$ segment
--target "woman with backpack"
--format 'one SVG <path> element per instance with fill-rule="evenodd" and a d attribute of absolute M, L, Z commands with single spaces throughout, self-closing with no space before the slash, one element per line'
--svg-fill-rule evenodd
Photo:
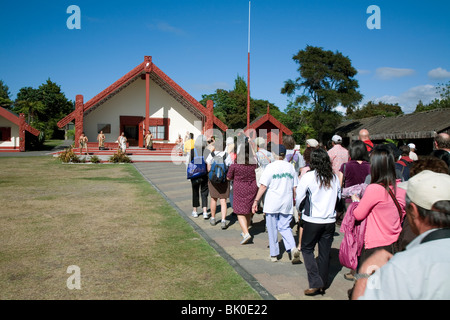
<path fill-rule="evenodd" d="M 197 218 L 198 216 L 197 208 L 200 206 L 200 195 L 203 212 L 203 218 L 208 220 L 209 216 L 207 212 L 208 200 L 208 195 L 209 191 L 208 186 L 208 177 L 206 173 L 204 174 L 190 179 L 191 183 L 192 191 L 192 204 L 193 206 L 192 217 Z M 193 158 L 197 161 L 204 160 L 204 158 L 208 156 L 210 152 L 206 147 L 206 140 L 205 136 L 201 135 L 196 139 L 194 146 L 188 154 L 187 163 L 188 165 Z"/>
<path fill-rule="evenodd" d="M 219 200 L 221 207 L 221 228 L 226 229 L 230 221 L 226 220 L 227 208 L 227 200 L 229 197 L 229 182 L 226 178 L 228 167 L 233 163 L 229 153 L 225 151 L 217 151 L 226 149 L 225 141 L 216 140 L 215 145 L 215 150 L 209 154 L 206 160 L 208 172 L 208 184 L 211 200 L 210 207 L 211 213 L 210 224 L 214 226 L 216 225 L 216 221 L 215 217 L 217 208 L 217 201 Z"/>

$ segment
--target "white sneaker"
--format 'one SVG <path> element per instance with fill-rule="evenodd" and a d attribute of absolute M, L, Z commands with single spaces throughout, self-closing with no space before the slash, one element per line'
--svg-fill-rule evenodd
<path fill-rule="evenodd" d="M 209 214 L 207 212 L 203 212 L 203 217 L 206 221 L 209 217 Z"/>
<path fill-rule="evenodd" d="M 213 226 L 217 225 L 216 224 L 215 218 L 213 216 L 210 220 L 210 224 Z"/>
<path fill-rule="evenodd" d="M 292 256 L 292 261 L 291 259 L 292 264 L 299 264 L 301 263 L 300 256 L 300 250 L 299 252 L 298 248 L 294 248 L 291 250 Z"/>
<path fill-rule="evenodd" d="M 239 243 L 242 245 L 248 243 L 250 241 L 251 237 L 249 233 L 247 233 L 247 234 L 243 236 L 243 240 Z"/>
<path fill-rule="evenodd" d="M 193 211 L 191 215 L 193 216 L 191 217 L 197 218 L 198 217 L 198 213 L 195 211 Z"/>

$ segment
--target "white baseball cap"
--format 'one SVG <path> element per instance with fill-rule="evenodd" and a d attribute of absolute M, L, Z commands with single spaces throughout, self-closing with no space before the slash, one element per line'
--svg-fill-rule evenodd
<path fill-rule="evenodd" d="M 315 139 L 309 139 L 305 141 L 307 142 L 306 143 L 310 146 L 314 148 L 318 146 L 319 144 L 319 142 Z"/>
<path fill-rule="evenodd" d="M 416 148 L 415 144 L 411 143 L 407 145 L 409 146 L 408 147 L 412 149 L 416 149 Z"/>
<path fill-rule="evenodd" d="M 334 135 L 332 138 L 332 141 L 335 142 L 342 142 L 342 137 L 338 135 Z"/>
<path fill-rule="evenodd" d="M 406 193 L 410 200 L 424 209 L 431 210 L 434 203 L 444 200 L 450 200 L 450 175 L 442 173 L 437 173 L 429 170 L 425 170 L 410 178 L 408 181 L 400 183 L 398 187 L 406 190 Z"/>

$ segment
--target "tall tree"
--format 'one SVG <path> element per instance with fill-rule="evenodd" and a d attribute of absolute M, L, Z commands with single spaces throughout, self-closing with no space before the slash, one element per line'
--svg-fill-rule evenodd
<path fill-rule="evenodd" d="M 49 79 L 37 89 L 30 87 L 21 88 L 15 101 L 13 111 L 18 113 L 22 112 L 27 116 L 31 124 L 37 129 L 44 133 L 46 139 L 58 137 L 63 133 L 58 130 L 57 123 L 59 120 L 74 110 L 73 102 L 69 101 L 61 91 L 61 87 Z"/>
<path fill-rule="evenodd" d="M 205 106 L 208 99 L 214 101 L 214 115 L 224 122 L 230 128 L 236 129 L 243 128 L 247 125 L 247 85 L 243 77 L 238 75 L 235 81 L 234 89 L 229 91 L 221 89 L 217 89 L 215 93 L 207 95 L 203 95 L 200 103 Z M 250 118 L 250 122 L 267 112 L 267 106 L 270 105 L 270 113 L 283 122 L 283 113 L 273 104 L 266 100 L 256 99 L 251 99 Z"/>
<path fill-rule="evenodd" d="M 4 80 L 0 80 L 0 107 L 7 108 L 5 109 L 10 109 L 11 106 L 13 102 L 11 101 L 10 96 L 9 87 L 2 81 Z"/>
<path fill-rule="evenodd" d="M 288 79 L 281 90 L 281 93 L 293 99 L 293 103 L 297 105 L 305 105 L 305 110 L 310 102 L 312 105 L 309 116 L 313 129 L 317 132 L 319 139 L 332 134 L 334 129 L 340 121 L 340 115 L 333 109 L 340 105 L 346 107 L 348 112 L 356 107 L 357 103 L 361 101 L 363 97 L 361 93 L 357 90 L 359 87 L 358 81 L 353 78 L 358 72 L 351 64 L 351 60 L 339 52 L 326 51 L 322 48 L 308 45 L 305 50 L 300 50 L 297 54 L 293 56 L 293 60 L 299 65 L 298 70 L 300 76 L 294 80 Z M 294 98 L 295 93 L 299 91 L 301 93 Z"/>

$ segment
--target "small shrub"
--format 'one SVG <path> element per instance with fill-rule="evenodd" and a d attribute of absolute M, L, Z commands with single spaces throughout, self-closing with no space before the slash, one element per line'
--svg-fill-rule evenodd
<path fill-rule="evenodd" d="M 69 147 L 59 154 L 58 159 L 64 163 L 68 163 L 72 162 L 73 163 L 79 163 L 80 161 L 79 155 L 78 157 L 73 150 L 72 146 Z"/>
<path fill-rule="evenodd" d="M 114 154 L 114 155 L 110 157 L 109 162 L 116 163 L 131 163 L 132 161 L 126 154 L 119 150 Z"/>
<path fill-rule="evenodd" d="M 93 163 L 100 163 L 101 161 L 99 157 L 95 155 L 93 155 L 92 157 L 91 155 L 90 161 Z"/>

